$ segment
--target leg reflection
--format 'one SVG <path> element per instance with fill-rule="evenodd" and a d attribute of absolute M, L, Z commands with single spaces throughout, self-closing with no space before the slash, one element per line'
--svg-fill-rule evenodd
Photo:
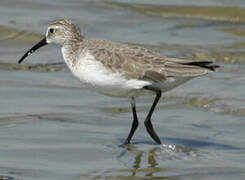
<path fill-rule="evenodd" d="M 163 173 L 167 171 L 167 170 L 168 169 L 159 167 L 159 165 L 157 161 L 157 157 L 158 153 L 156 153 L 162 150 L 158 147 L 145 151 L 146 150 L 138 150 L 136 146 L 131 146 L 126 149 L 126 153 L 125 150 L 122 156 L 120 156 L 120 161 L 128 168 L 124 169 L 120 169 L 119 171 L 125 173 L 131 173 L 127 175 L 124 174 L 123 177 L 126 177 L 134 179 L 145 179 L 160 178 L 164 180 L 169 179 L 167 180 L 172 180 L 176 178 L 161 176 L 161 173 Z M 129 166 L 129 157 L 133 154 L 134 159 L 133 163 Z M 125 156 L 126 162 L 123 161 L 123 160 Z"/>

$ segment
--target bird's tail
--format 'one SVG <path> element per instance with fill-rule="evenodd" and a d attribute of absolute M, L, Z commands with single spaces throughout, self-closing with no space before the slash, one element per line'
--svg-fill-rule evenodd
<path fill-rule="evenodd" d="M 221 67 L 218 65 L 212 63 L 214 62 L 208 61 L 194 61 L 190 62 L 184 62 L 180 64 L 187 65 L 197 66 L 208 69 L 212 71 L 216 71 Z"/>

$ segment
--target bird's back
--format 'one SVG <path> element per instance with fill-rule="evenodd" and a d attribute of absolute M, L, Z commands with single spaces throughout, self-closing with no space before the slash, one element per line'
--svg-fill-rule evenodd
<path fill-rule="evenodd" d="M 210 62 L 202 62 L 184 61 L 180 59 L 166 57 L 158 53 L 140 46 L 138 46 L 104 40 L 84 39 L 81 46 L 86 49 L 94 56 L 96 60 L 101 62 L 106 68 L 115 73 L 119 73 L 124 75 L 128 79 L 132 79 L 132 78 L 154 82 L 160 82 L 164 81 L 169 77 L 194 77 L 203 75 L 208 73 L 216 69 L 216 65 L 212 70 L 212 66 Z M 205 66 L 205 64 L 208 65 L 210 66 Z"/>

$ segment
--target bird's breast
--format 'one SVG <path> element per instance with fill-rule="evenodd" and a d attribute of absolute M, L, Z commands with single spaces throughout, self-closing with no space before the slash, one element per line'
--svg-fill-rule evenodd
<path fill-rule="evenodd" d="M 140 89 L 144 86 L 150 84 L 144 81 L 133 79 L 129 80 L 125 78 L 122 74 L 113 72 L 111 70 L 98 60 L 91 54 L 90 54 L 88 50 L 87 52 L 82 53 L 76 61 L 75 66 L 71 63 L 67 63 L 67 64 L 74 75 L 75 76 L 84 84 L 90 88 L 98 92 L 106 95 L 120 97 L 131 96 L 130 94 L 134 91 L 138 89 Z"/>

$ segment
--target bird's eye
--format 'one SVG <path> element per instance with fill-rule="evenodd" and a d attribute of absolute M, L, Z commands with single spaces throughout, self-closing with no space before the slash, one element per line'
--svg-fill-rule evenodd
<path fill-rule="evenodd" d="M 50 28 L 49 31 L 50 33 L 54 33 L 54 29 L 52 28 Z"/>

